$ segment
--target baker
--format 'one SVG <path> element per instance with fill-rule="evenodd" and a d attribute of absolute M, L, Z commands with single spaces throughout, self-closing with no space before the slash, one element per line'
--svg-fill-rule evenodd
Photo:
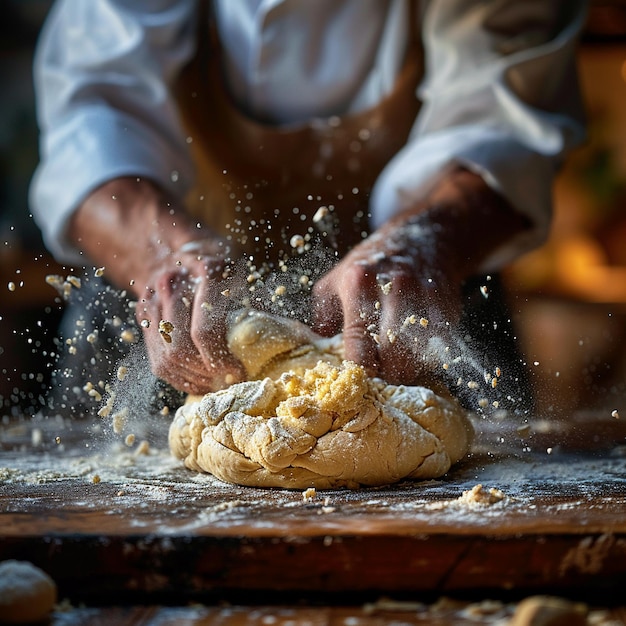
<path fill-rule="evenodd" d="M 405 0 L 268 0 L 162 1 L 147 4 L 126 0 L 58 0 L 51 9 L 38 46 L 35 69 L 42 156 L 32 184 L 32 210 L 49 248 L 61 262 L 104 268 L 107 281 L 132 293 L 154 374 L 183 392 L 200 395 L 244 378 L 244 370 L 226 346 L 227 316 L 242 304 L 265 306 L 249 285 L 267 270 L 280 272 L 295 249 L 320 246 L 331 252 L 311 270 L 314 285 L 299 316 L 324 336 L 343 331 L 345 356 L 391 383 L 416 384 L 424 376 L 421 355 L 437 336 L 443 347 L 471 332 L 479 357 L 497 363 L 515 348 L 504 324 L 478 310 L 497 303 L 497 270 L 544 240 L 549 229 L 552 181 L 562 159 L 584 136 L 574 69 L 574 49 L 584 17 L 584 2 L 434 0 L 421 2 Z M 425 325 L 425 344 L 403 328 L 415 314 Z"/>

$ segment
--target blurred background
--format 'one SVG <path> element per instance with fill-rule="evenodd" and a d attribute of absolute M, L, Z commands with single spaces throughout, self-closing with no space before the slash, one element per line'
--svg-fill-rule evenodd
<path fill-rule="evenodd" d="M 35 45 L 40 28 L 51 5 L 51 0 L 5 0 L 2 4 L 0 27 L 0 148 L 0 415 L 33 411 L 40 407 L 54 362 L 55 336 L 62 308 L 56 297 L 57 293 L 45 283 L 45 275 L 58 270 L 45 251 L 37 226 L 33 222 L 28 206 L 28 184 L 38 160 L 38 132 L 36 124 L 31 70 Z"/>
<path fill-rule="evenodd" d="M 556 216 L 549 242 L 508 269 L 505 278 L 511 292 L 511 302 L 521 341 L 536 387 L 540 415 L 565 417 L 573 411 L 621 409 L 626 418 L 626 0 L 592 1 L 579 53 L 580 77 L 587 108 L 589 141 L 575 153 L 561 173 L 555 191 Z M 40 407 L 54 361 L 56 330 L 62 309 L 55 290 L 44 282 L 48 273 L 68 274 L 48 257 L 28 208 L 27 194 L 29 181 L 38 159 L 37 135 L 31 74 L 32 58 L 37 36 L 52 0 L 4 0 L 0 32 L 0 179 L 0 415 L 33 412 Z"/>
<path fill-rule="evenodd" d="M 588 142 L 569 158 L 555 186 L 555 216 L 550 238 L 546 245 L 521 259 L 507 271 L 507 282 L 514 296 L 512 304 L 517 319 L 520 338 L 535 384 L 539 414 L 564 417 L 576 410 L 608 411 L 619 410 L 626 414 L 626 2 L 622 0 L 591 1 L 578 57 L 579 74 L 587 115 Z"/>

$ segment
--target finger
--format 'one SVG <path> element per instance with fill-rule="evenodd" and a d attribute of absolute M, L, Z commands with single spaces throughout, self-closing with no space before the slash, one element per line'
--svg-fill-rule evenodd
<path fill-rule="evenodd" d="M 192 286 L 183 274 L 171 282 L 170 297 L 165 301 L 164 314 L 171 310 L 170 316 L 182 324 L 181 331 L 172 340 L 176 357 L 175 364 L 181 369 L 178 374 L 167 373 L 169 377 L 179 379 L 184 376 L 184 389 L 193 388 L 203 393 L 224 388 L 233 383 L 245 379 L 245 373 L 239 363 L 229 352 L 226 343 L 226 312 L 230 306 L 210 306 L 221 298 L 222 302 L 228 302 L 221 293 L 224 286 L 223 282 L 210 278 L 216 275 L 217 268 L 203 263 L 194 273 L 196 277 Z"/>
<path fill-rule="evenodd" d="M 455 344 L 453 327 L 446 323 L 432 323 L 430 319 L 438 319 L 441 311 L 432 309 L 424 310 L 424 316 L 419 317 L 408 309 L 400 307 L 401 314 L 391 305 L 385 312 L 384 319 L 380 322 L 386 339 L 379 347 L 381 376 L 388 382 L 394 384 L 417 384 L 431 387 L 434 381 L 449 380 L 452 373 L 457 371 L 457 354 L 454 349 Z"/>
<path fill-rule="evenodd" d="M 200 357 L 196 352 L 190 351 L 187 347 L 180 349 L 175 345 L 181 343 L 180 337 L 184 330 L 173 326 L 171 333 L 166 334 L 147 329 L 144 334 L 147 351 L 153 373 L 160 379 L 165 381 L 180 391 L 195 394 L 203 393 L 211 388 L 211 383 Z M 176 339 L 170 339 L 175 332 Z M 190 345 L 190 341 L 185 341 L 186 345 Z"/>
<path fill-rule="evenodd" d="M 163 369 L 158 377 L 167 382 L 176 389 L 184 393 L 192 395 L 202 395 L 214 390 L 213 380 L 207 376 L 204 369 L 200 370 L 185 367 L 186 364 L 182 364 L 177 360 L 168 361 L 168 359 L 162 360 Z"/>
<path fill-rule="evenodd" d="M 418 373 L 423 367 L 422 361 L 429 336 L 433 331 L 427 316 L 430 310 L 425 300 L 423 291 L 413 277 L 405 272 L 396 271 L 388 274 L 377 274 L 379 306 L 378 340 L 379 375 L 390 384 L 411 384 L 418 378 Z"/>
<path fill-rule="evenodd" d="M 234 307 L 223 293 L 223 283 L 204 278 L 199 281 L 192 308 L 190 334 L 195 347 L 198 351 L 204 367 L 212 382 L 212 390 L 216 390 L 246 379 L 246 373 L 242 365 L 229 350 L 227 342 L 228 330 L 228 317 L 230 312 Z"/>
<path fill-rule="evenodd" d="M 191 304 L 193 300 L 192 292 L 187 286 L 187 278 L 176 273 L 167 273 L 158 279 L 155 289 L 149 296 L 141 301 L 141 305 L 137 310 L 137 317 L 143 330 L 151 367 L 155 375 L 181 391 L 196 394 L 203 393 L 211 389 L 211 379 L 204 365 L 199 352 L 195 347 L 190 335 Z"/>
<path fill-rule="evenodd" d="M 380 329 L 380 302 L 377 298 L 378 287 L 375 280 L 369 280 L 369 276 L 364 275 L 360 284 L 354 283 L 355 290 L 345 291 L 342 300 L 344 325 L 343 327 L 344 355 L 346 359 L 351 360 L 363 366 L 370 375 L 379 375 L 380 365 L 378 348 L 381 342 Z"/>

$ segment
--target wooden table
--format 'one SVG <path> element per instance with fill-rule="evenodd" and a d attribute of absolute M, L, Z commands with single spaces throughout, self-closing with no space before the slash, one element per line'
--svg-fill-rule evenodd
<path fill-rule="evenodd" d="M 519 439 L 516 422 L 478 423 L 479 435 L 473 455 L 442 479 L 375 489 L 318 492 L 314 500 L 304 501 L 302 491 L 266 490 L 238 487 L 186 471 L 166 451 L 164 428 L 150 424 L 150 454 L 139 454 L 88 421 L 39 420 L 27 421 L 5 420 L 0 432 L 0 559 L 26 559 L 45 569 L 56 581 L 62 598 L 93 605 L 150 603 L 183 605 L 190 601 L 250 603 L 261 605 L 306 602 L 330 607 L 338 603 L 358 605 L 387 595 L 414 602 L 450 595 L 474 599 L 509 598 L 548 592 L 593 602 L 616 602 L 626 581 L 626 463 L 624 423 L 609 416 L 580 416 L 568 425 L 534 422 L 528 439 Z M 490 505 L 465 502 L 461 495 L 478 484 L 503 491 L 504 499 Z"/>

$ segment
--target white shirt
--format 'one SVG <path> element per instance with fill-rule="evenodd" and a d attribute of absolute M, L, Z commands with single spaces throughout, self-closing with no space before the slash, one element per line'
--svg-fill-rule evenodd
<path fill-rule="evenodd" d="M 418 11 L 425 55 L 425 73 L 417 95 L 423 103 L 406 146 L 388 164 L 376 182 L 370 201 L 373 228 L 421 197 L 448 168 L 459 163 L 475 171 L 533 221 L 534 229 L 491 257 L 483 269 L 492 270 L 545 240 L 550 224 L 552 179 L 565 154 L 583 139 L 584 132 L 574 67 L 575 40 L 586 16 L 583 0 L 422 0 Z M 195 50 L 195 0 L 56 0 L 42 32 L 35 60 L 35 80 L 41 136 L 41 161 L 31 185 L 31 207 L 49 248 L 59 260 L 82 264 L 86 261 L 65 237 L 70 214 L 93 189 L 111 178 L 130 175 L 150 178 L 181 198 L 193 182 L 193 167 L 177 111 L 168 87 Z M 403 60 L 408 34 L 405 0 L 214 0 L 214 15 L 223 45 L 228 85 L 234 97 L 251 116 L 279 124 L 298 124 L 306 120 L 358 111 L 376 105 L 393 87 Z"/>

